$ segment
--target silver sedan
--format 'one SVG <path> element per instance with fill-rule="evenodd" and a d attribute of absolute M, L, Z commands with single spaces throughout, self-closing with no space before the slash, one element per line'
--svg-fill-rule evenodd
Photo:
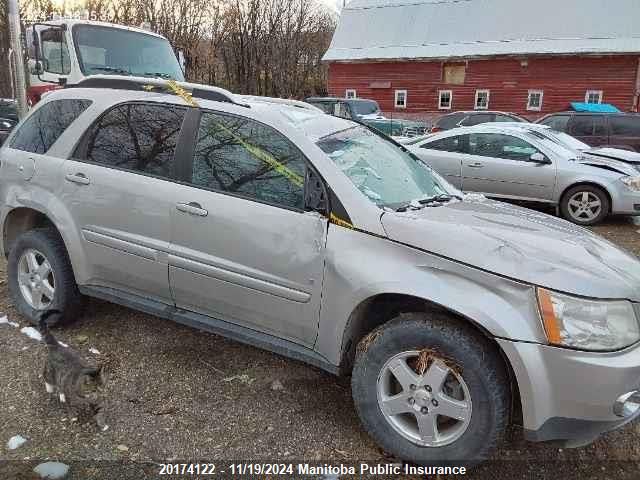
<path fill-rule="evenodd" d="M 568 220 L 581 225 L 590 225 L 600 222 L 609 214 L 640 215 L 640 154 L 609 148 L 593 148 L 566 134 L 541 125 L 527 124 L 483 124 L 472 127 L 454 129 L 405 142 L 406 147 L 459 189 L 468 192 L 478 192 L 494 198 L 552 204 Z"/>

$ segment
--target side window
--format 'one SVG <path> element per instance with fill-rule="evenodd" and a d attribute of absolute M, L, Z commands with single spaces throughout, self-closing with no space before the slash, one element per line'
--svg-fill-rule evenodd
<path fill-rule="evenodd" d="M 162 177 L 170 178 L 174 177 L 174 154 L 185 111 L 182 107 L 130 103 L 117 106 L 105 114 L 93 127 L 86 142 L 85 153 L 79 158 L 106 166 L 136 171 Z"/>
<path fill-rule="evenodd" d="M 463 140 L 465 136 L 458 135 L 444 138 L 428 143 L 422 145 L 421 148 L 435 150 L 451 152 L 463 152 Z"/>
<path fill-rule="evenodd" d="M 305 159 L 302 154 L 290 141 L 270 127 L 250 119 L 217 113 L 203 113 L 193 158 L 192 185 L 239 195 L 263 202 L 302 210 L 304 206 L 304 182 L 306 171 Z"/>
<path fill-rule="evenodd" d="M 606 118 L 603 116 L 595 116 L 594 119 L 594 135 L 597 136 L 606 136 L 608 135 L 607 131 L 607 127 Z"/>
<path fill-rule="evenodd" d="M 88 100 L 66 99 L 52 101 L 44 104 L 31 115 L 27 119 L 20 127 L 13 138 L 10 147 L 16 149 L 32 153 L 45 154 L 67 128 L 92 102 Z"/>
<path fill-rule="evenodd" d="M 557 116 L 552 116 L 547 118 L 540 122 L 543 125 L 549 126 L 551 128 L 558 131 L 565 132 L 567 131 L 567 127 L 570 117 L 567 115 L 559 115 Z"/>
<path fill-rule="evenodd" d="M 469 139 L 469 153 L 473 155 L 523 161 L 527 160 L 535 153 L 539 153 L 538 149 L 534 147 L 529 143 L 519 138 L 513 136 L 501 134 L 470 134 Z"/>
<path fill-rule="evenodd" d="M 43 30 L 40 35 L 41 41 L 42 58 L 44 61 L 44 70 L 51 73 L 60 74 L 70 74 L 70 63 L 69 54 L 64 31 L 58 28 L 52 29 Z"/>
<path fill-rule="evenodd" d="M 574 116 L 571 122 L 571 133 L 576 136 L 590 136 L 594 135 L 594 117 L 587 115 L 578 115 Z"/>
<path fill-rule="evenodd" d="M 611 135 L 619 136 L 640 137 L 640 116 L 611 116 L 609 119 L 611 126 Z"/>

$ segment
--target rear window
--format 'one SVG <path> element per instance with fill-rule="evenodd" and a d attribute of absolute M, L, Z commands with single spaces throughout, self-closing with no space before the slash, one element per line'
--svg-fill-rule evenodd
<path fill-rule="evenodd" d="M 620 136 L 625 136 L 640 137 L 640 116 L 611 116 L 610 121 L 611 135 Z"/>
<path fill-rule="evenodd" d="M 493 118 L 494 118 L 493 114 L 472 114 L 464 120 L 461 124 L 463 126 L 472 126 L 492 122 Z"/>
<path fill-rule="evenodd" d="M 450 129 L 455 128 L 460 121 L 467 115 L 465 114 L 453 114 L 451 115 L 446 115 L 438 119 L 436 123 L 436 127 L 443 129 Z"/>
<path fill-rule="evenodd" d="M 20 126 L 11 142 L 10 147 L 15 149 L 38 154 L 45 154 L 69 126 L 79 115 L 87 109 L 92 102 L 88 100 L 68 99 L 50 101 L 39 108 Z"/>
<path fill-rule="evenodd" d="M 562 132 L 567 132 L 567 126 L 570 116 L 566 115 L 562 115 L 560 116 L 554 116 L 548 117 L 539 122 L 540 124 L 548 126 L 555 130 Z"/>

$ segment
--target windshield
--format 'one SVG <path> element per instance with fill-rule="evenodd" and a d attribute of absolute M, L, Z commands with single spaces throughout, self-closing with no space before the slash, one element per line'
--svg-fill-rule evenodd
<path fill-rule="evenodd" d="M 395 209 L 412 201 L 447 194 L 446 182 L 434 175 L 429 167 L 391 142 L 382 138 L 365 127 L 358 126 L 326 136 L 316 143 L 344 173 L 358 189 L 376 205 Z"/>
<path fill-rule="evenodd" d="M 380 109 L 378 104 L 374 101 L 370 100 L 358 100 L 356 101 L 351 101 L 350 105 L 353 111 L 358 115 L 366 115 L 378 113 Z"/>
<path fill-rule="evenodd" d="M 73 27 L 73 35 L 80 67 L 84 75 L 101 74 L 130 75 L 169 78 L 184 82 L 184 77 L 170 43 L 164 38 L 148 34 L 109 27 L 90 25 L 78 25 Z"/>
<path fill-rule="evenodd" d="M 574 152 L 592 148 L 590 146 L 571 136 L 563 132 L 550 129 L 538 130 L 530 130 L 529 133 L 540 139 L 550 140 L 556 144 Z"/>

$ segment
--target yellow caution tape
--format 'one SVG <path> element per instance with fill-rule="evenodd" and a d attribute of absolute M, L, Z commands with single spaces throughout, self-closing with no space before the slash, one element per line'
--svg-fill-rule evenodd
<path fill-rule="evenodd" d="M 338 217 L 332 212 L 330 215 L 329 219 L 331 223 L 350 229 L 355 229 L 354 225 Z"/>
<path fill-rule="evenodd" d="M 260 148 L 252 145 L 223 125 L 219 122 L 215 122 L 218 127 L 225 131 L 241 145 L 257 158 L 268 164 L 275 170 L 290 180 L 295 185 L 299 187 L 304 187 L 304 178 L 300 175 L 290 170 L 290 169 Z M 167 84 L 169 88 L 191 106 L 198 108 L 199 106 L 190 93 L 183 88 L 174 80 L 169 80 Z"/>

